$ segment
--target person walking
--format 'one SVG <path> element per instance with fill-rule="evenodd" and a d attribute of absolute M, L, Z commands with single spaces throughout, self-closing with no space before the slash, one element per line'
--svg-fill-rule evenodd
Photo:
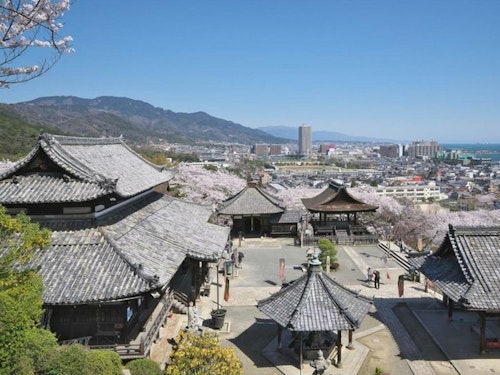
<path fill-rule="evenodd" d="M 380 272 L 377 270 L 375 270 L 374 273 L 374 284 L 376 289 L 379 289 L 380 285 Z"/>

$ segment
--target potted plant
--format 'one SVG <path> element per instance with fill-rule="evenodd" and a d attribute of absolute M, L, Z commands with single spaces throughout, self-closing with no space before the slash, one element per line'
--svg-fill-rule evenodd
<path fill-rule="evenodd" d="M 220 329 L 223 327 L 225 316 L 227 312 L 227 310 L 225 309 L 219 308 L 211 311 L 212 323 L 212 328 L 216 329 Z"/>

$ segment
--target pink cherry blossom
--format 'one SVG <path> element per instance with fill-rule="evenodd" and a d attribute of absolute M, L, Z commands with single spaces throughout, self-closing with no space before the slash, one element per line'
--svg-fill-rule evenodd
<path fill-rule="evenodd" d="M 62 25 L 60 21 L 65 11 L 70 10 L 70 0 L 0 0 L 0 48 L 3 53 L 3 60 L 0 59 L 0 87 L 7 87 L 11 84 L 28 81 L 43 74 L 65 53 L 70 53 L 74 51 L 70 43 L 74 40 L 69 36 L 59 36 Z M 39 48 L 48 48 L 50 57 L 42 59 L 36 63 L 27 63 L 32 59 L 39 59 L 40 53 L 34 50 Z M 22 63 L 20 58 L 22 56 Z"/>

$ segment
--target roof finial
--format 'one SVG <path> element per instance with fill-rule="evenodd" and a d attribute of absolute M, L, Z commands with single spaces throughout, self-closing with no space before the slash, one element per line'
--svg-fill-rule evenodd
<path fill-rule="evenodd" d="M 314 253 L 310 261 L 309 262 L 309 269 L 313 271 L 321 271 L 321 267 L 322 263 L 319 259 L 317 253 Z"/>

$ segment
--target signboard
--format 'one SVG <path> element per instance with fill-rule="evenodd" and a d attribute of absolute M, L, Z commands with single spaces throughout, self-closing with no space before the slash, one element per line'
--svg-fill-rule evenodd
<path fill-rule="evenodd" d="M 404 294 L 404 275 L 400 275 L 398 279 L 398 289 L 399 297 L 402 297 Z"/>
<path fill-rule="evenodd" d="M 285 258 L 280 258 L 279 261 L 279 279 L 282 280 L 284 279 L 285 267 Z"/>

